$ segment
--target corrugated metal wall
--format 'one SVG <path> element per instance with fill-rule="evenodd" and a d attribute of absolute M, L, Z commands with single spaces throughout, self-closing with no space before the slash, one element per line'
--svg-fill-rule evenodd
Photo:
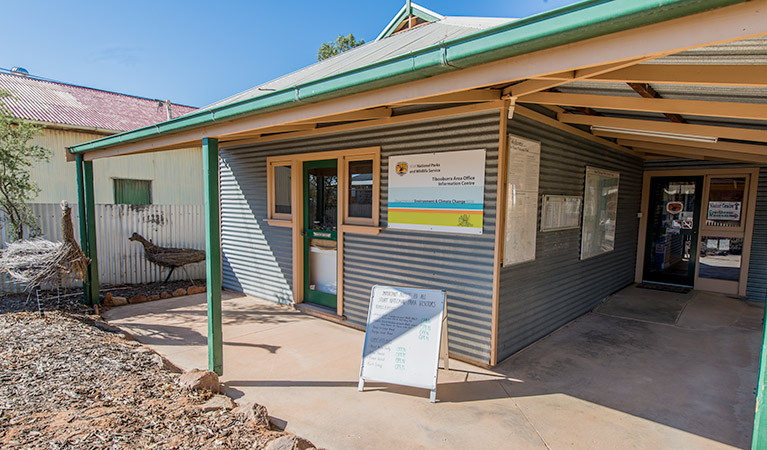
<path fill-rule="evenodd" d="M 610 149 L 520 116 L 509 122 L 509 133 L 542 142 L 539 194 L 583 195 L 586 165 L 620 171 L 618 210 L 615 249 L 611 252 L 584 260 L 580 259 L 580 228 L 542 233 L 537 232 L 536 260 L 502 268 L 500 282 L 499 337 L 498 357 L 500 361 L 592 309 L 607 296 L 633 282 L 638 230 L 637 213 L 640 209 L 642 174 L 642 160 Z M 540 210 L 537 223 L 540 228 Z"/>
<path fill-rule="evenodd" d="M 273 227 L 266 224 L 267 212 L 266 153 L 250 148 L 228 149 L 223 147 L 220 151 L 221 238 L 223 261 L 223 287 L 281 303 L 292 302 L 292 240 L 290 228 Z"/>
<path fill-rule="evenodd" d="M 203 201 L 201 151 L 199 147 L 187 149 L 133 155 L 96 160 L 94 164 L 94 188 L 96 204 L 114 203 L 112 178 L 151 180 L 153 203 L 167 205 L 201 205 Z M 46 129 L 31 141 L 52 151 L 49 162 L 36 162 L 30 171 L 32 180 L 39 186 L 40 192 L 32 201 L 36 203 L 57 203 L 65 199 L 71 203 L 77 200 L 76 176 L 75 163 L 66 161 L 65 147 L 104 137 L 100 135 L 64 130 Z"/>
<path fill-rule="evenodd" d="M 163 281 L 168 271 L 147 261 L 143 256 L 143 246 L 137 242 L 132 242 L 127 239 L 135 231 L 160 246 L 204 249 L 204 213 L 202 205 L 96 205 L 96 216 L 97 242 L 100 282 L 105 285 L 134 284 Z M 60 219 L 61 211 L 59 204 L 31 204 L 32 211 L 38 219 L 43 238 L 53 241 L 61 241 Z M 5 274 L 0 274 L 0 293 L 17 293 L 23 291 L 24 286 L 14 282 Z M 196 279 L 205 279 L 205 263 L 198 263 L 186 266 L 187 272 Z M 72 204 L 72 214 L 75 236 L 79 243 L 79 217 L 77 204 Z M 170 280 L 180 280 L 188 278 L 183 270 L 176 270 Z M 0 233 L 3 243 L 7 242 L 7 231 L 5 226 L 0 226 Z M 70 283 L 70 287 L 76 285 L 80 283 Z"/>
<path fill-rule="evenodd" d="M 751 299 L 763 301 L 767 298 L 767 166 L 760 166 L 758 186 L 750 262 L 746 295 Z M 741 163 L 729 163 L 710 161 L 684 160 L 648 160 L 645 164 L 645 170 L 671 170 L 752 167 L 757 166 Z"/>
<path fill-rule="evenodd" d="M 476 149 L 487 149 L 484 228 L 480 236 L 389 230 L 385 228 L 378 236 L 346 234 L 344 242 L 344 312 L 349 322 L 363 327 L 366 321 L 370 290 L 374 283 L 444 289 L 448 289 L 449 331 L 449 346 L 452 353 L 482 362 L 489 363 L 493 255 L 495 224 L 495 204 L 497 175 L 498 113 L 492 112 L 293 140 L 269 143 L 238 149 L 222 149 L 222 245 L 224 252 L 224 286 L 267 298 L 288 299 L 291 280 L 290 229 L 270 227 L 266 223 L 266 156 L 380 146 L 382 150 L 381 225 L 387 227 L 387 211 L 388 159 L 389 155 Z"/>

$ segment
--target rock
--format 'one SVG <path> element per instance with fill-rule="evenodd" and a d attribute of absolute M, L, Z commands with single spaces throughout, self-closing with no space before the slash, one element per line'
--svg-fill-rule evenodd
<path fill-rule="evenodd" d="M 183 288 L 180 288 L 173 291 L 172 296 L 175 297 L 183 296 L 187 295 L 187 290 Z"/>
<path fill-rule="evenodd" d="M 160 297 L 161 299 L 165 299 L 172 298 L 172 294 L 167 291 L 163 291 L 162 293 L 161 291 Z"/>
<path fill-rule="evenodd" d="M 207 292 L 206 291 L 206 287 L 202 286 L 190 286 L 187 290 L 187 294 L 190 295 Z"/>
<path fill-rule="evenodd" d="M 230 410 L 236 407 L 236 405 L 232 399 L 224 395 L 218 395 L 212 396 L 207 402 L 200 406 L 200 409 L 205 412 L 215 411 L 222 409 Z"/>
<path fill-rule="evenodd" d="M 109 304 L 111 302 L 113 295 L 112 293 L 107 293 L 104 297 L 102 303 L 105 305 Z"/>
<path fill-rule="evenodd" d="M 284 435 L 269 442 L 263 450 L 308 450 L 315 447 L 311 442 L 296 435 Z"/>
<path fill-rule="evenodd" d="M 128 303 L 133 304 L 147 302 L 148 300 L 147 296 L 143 295 L 139 295 L 139 296 L 132 297 L 128 299 Z"/>
<path fill-rule="evenodd" d="M 124 297 L 116 296 L 112 296 L 107 302 L 106 298 L 104 304 L 106 306 L 120 306 L 128 304 L 128 299 Z"/>
<path fill-rule="evenodd" d="M 180 383 L 186 388 L 192 390 L 207 390 L 211 392 L 218 393 L 220 392 L 220 382 L 217 374 L 208 370 L 192 369 L 192 370 L 182 375 L 179 379 Z"/>
<path fill-rule="evenodd" d="M 149 302 L 150 301 L 155 301 L 160 299 L 160 295 L 152 295 L 148 297 Z"/>
<path fill-rule="evenodd" d="M 253 402 L 249 402 L 239 406 L 233 410 L 233 414 L 241 420 L 252 424 L 256 426 L 269 429 L 270 425 L 267 409 L 262 405 Z"/>
<path fill-rule="evenodd" d="M 157 368 L 162 371 L 167 371 L 173 373 L 182 373 L 183 371 L 164 357 L 156 353 L 152 357 L 154 363 Z"/>

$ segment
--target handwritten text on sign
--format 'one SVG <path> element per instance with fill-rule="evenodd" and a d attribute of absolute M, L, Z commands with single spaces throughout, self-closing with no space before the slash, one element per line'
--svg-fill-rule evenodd
<path fill-rule="evenodd" d="M 445 296 L 444 291 L 380 286 L 374 286 L 371 295 L 361 372 L 361 379 L 432 389 L 436 388 L 437 373 Z"/>

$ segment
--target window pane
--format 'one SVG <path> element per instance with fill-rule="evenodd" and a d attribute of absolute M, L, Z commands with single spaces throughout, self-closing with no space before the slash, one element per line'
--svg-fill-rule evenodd
<path fill-rule="evenodd" d="M 615 240 L 619 179 L 619 173 L 610 171 L 588 167 L 586 173 L 584 197 L 581 251 L 581 260 L 586 258 L 614 250 Z"/>
<path fill-rule="evenodd" d="M 147 204 L 151 204 L 151 180 L 114 179 L 114 200 L 115 204 L 132 204 L 136 205 Z"/>
<path fill-rule="evenodd" d="M 349 217 L 366 218 L 372 218 L 373 210 L 373 160 L 349 161 Z"/>
<path fill-rule="evenodd" d="M 291 166 L 288 165 L 284 166 L 274 166 L 274 179 L 275 213 L 280 214 L 291 214 Z"/>
<path fill-rule="evenodd" d="M 309 289 L 318 291 L 334 295 L 337 294 L 337 242 L 335 241 L 320 239 L 309 239 L 309 258 L 308 262 L 309 282 Z"/>
<path fill-rule="evenodd" d="M 740 178 L 712 178 L 710 183 L 706 225 L 709 226 L 736 228 L 741 225 L 742 206 L 743 202 L 746 182 L 745 176 Z"/>
<path fill-rule="evenodd" d="M 699 263 L 699 277 L 704 278 L 737 281 L 739 281 L 740 277 L 741 258 L 743 243 L 743 238 L 724 238 L 712 236 L 703 236 L 701 240 L 701 245 Z"/>
<path fill-rule="evenodd" d="M 309 169 L 308 174 L 308 206 L 309 214 L 308 221 L 310 229 L 317 230 L 335 231 L 337 226 L 337 175 L 336 167 L 328 167 L 326 168 L 317 168 Z"/>

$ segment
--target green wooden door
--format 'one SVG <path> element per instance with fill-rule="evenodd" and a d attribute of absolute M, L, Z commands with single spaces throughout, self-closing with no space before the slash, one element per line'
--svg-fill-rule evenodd
<path fill-rule="evenodd" d="M 303 168 L 303 207 L 304 289 L 304 301 L 321 305 L 335 309 L 337 305 L 337 240 L 338 192 L 337 160 L 326 160 L 305 162 Z"/>

